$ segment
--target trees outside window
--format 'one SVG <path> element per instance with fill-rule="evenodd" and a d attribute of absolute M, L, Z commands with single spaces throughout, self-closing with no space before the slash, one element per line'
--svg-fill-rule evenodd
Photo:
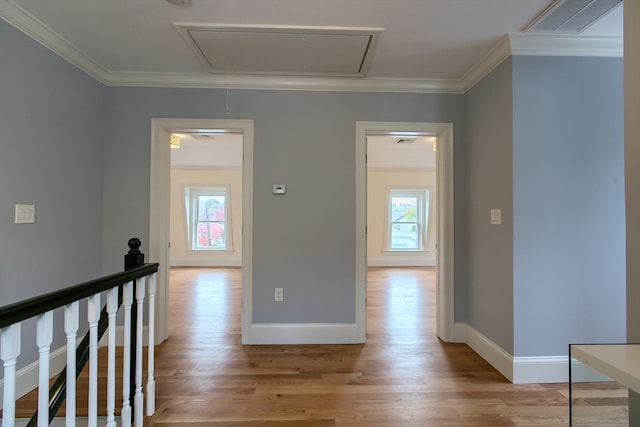
<path fill-rule="evenodd" d="M 231 249 L 230 229 L 231 229 L 228 205 L 228 192 L 226 187 L 186 187 L 185 192 L 185 202 L 189 242 L 192 250 L 226 250 Z"/>

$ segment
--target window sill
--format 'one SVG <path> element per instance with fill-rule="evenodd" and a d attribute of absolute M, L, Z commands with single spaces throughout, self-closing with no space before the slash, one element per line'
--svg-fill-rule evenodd
<path fill-rule="evenodd" d="M 419 255 L 428 254 L 432 253 L 432 251 L 426 250 L 414 250 L 409 249 L 405 250 L 385 250 L 380 253 L 383 255 L 399 255 L 414 254 Z"/>
<path fill-rule="evenodd" d="M 190 254 L 233 254 L 235 250 L 231 249 L 195 249 L 197 250 L 191 249 L 193 250 L 186 250 L 185 253 Z"/>

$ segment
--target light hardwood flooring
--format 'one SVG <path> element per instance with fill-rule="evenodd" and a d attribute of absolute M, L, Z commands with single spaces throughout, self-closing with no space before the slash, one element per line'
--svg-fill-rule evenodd
<path fill-rule="evenodd" d="M 155 415 L 145 421 L 145 425 L 157 427 L 367 427 L 432 426 L 436 427 L 568 426 L 568 384 L 511 384 L 466 345 L 444 343 L 435 336 L 435 270 L 426 268 L 370 268 L 368 274 L 368 330 L 366 343 L 358 345 L 277 345 L 242 346 L 240 332 L 241 277 L 239 268 L 173 268 L 170 274 L 170 338 L 155 349 L 157 409 Z M 602 426 L 596 419 L 606 414 L 612 425 L 625 425 L 615 419 L 625 410 L 619 389 L 587 391 L 580 402 L 588 421 L 581 425 Z M 18 411 L 30 405 L 33 409 L 35 393 L 30 393 L 18 404 Z M 101 384 L 99 406 L 104 414 L 104 388 Z M 86 407 L 79 396 L 78 411 Z M 100 368 L 101 377 L 106 375 L 105 368 Z"/>
<path fill-rule="evenodd" d="M 541 426 L 568 425 L 567 384 L 543 385 L 512 385 L 465 344 L 445 344 L 435 336 L 435 272 L 433 268 L 370 268 L 368 276 L 368 330 L 366 343 L 361 345 L 242 346 L 240 342 L 240 275 L 238 269 L 217 269 L 205 270 L 184 268 L 171 270 L 171 337 L 156 350 L 158 409 L 149 424 L 158 427 L 191 426 L 265 427 L 269 426 L 348 427 L 435 426 Z"/>

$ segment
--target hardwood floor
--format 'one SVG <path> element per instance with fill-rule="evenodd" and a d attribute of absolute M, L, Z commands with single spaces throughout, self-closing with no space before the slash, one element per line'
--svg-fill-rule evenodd
<path fill-rule="evenodd" d="M 368 331 L 366 343 L 361 345 L 277 345 L 242 346 L 240 332 L 241 276 L 238 268 L 180 268 L 171 270 L 170 338 L 155 349 L 156 414 L 144 422 L 148 427 L 369 427 L 428 426 L 439 427 L 568 426 L 568 384 L 511 384 L 466 345 L 442 343 L 435 335 L 435 273 L 433 268 L 371 268 L 368 273 Z M 580 386 L 583 390 L 576 401 L 582 420 L 580 426 L 603 426 L 602 417 L 607 419 L 606 426 L 625 425 L 626 391 L 607 383 Z M 100 350 L 99 414 L 105 414 L 106 351 Z M 16 412 L 20 417 L 32 414 L 37 402 L 35 390 L 17 402 Z M 78 416 L 86 415 L 86 373 L 80 377 L 78 385 Z M 120 373 L 121 357 L 116 362 Z M 121 411 L 118 398 L 116 414 Z"/>
<path fill-rule="evenodd" d="M 156 374 L 157 412 L 147 423 L 156 427 L 192 426 L 305 427 L 476 426 L 568 426 L 567 384 L 545 385 L 512 385 L 464 344 L 444 344 L 435 335 L 435 274 L 433 268 L 389 269 L 371 268 L 368 279 L 368 331 L 366 345 L 346 345 L 242 346 L 240 342 L 240 270 L 231 268 L 205 270 L 182 268 L 171 270 L 171 337 L 156 349 Z"/>

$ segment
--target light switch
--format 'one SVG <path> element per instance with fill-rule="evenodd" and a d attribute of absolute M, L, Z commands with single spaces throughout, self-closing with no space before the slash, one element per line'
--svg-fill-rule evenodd
<path fill-rule="evenodd" d="M 490 223 L 493 225 L 501 225 L 501 220 L 502 210 L 500 209 L 491 209 L 490 214 Z"/>
<path fill-rule="evenodd" d="M 35 205 L 29 205 L 15 204 L 15 224 L 35 223 Z"/>

